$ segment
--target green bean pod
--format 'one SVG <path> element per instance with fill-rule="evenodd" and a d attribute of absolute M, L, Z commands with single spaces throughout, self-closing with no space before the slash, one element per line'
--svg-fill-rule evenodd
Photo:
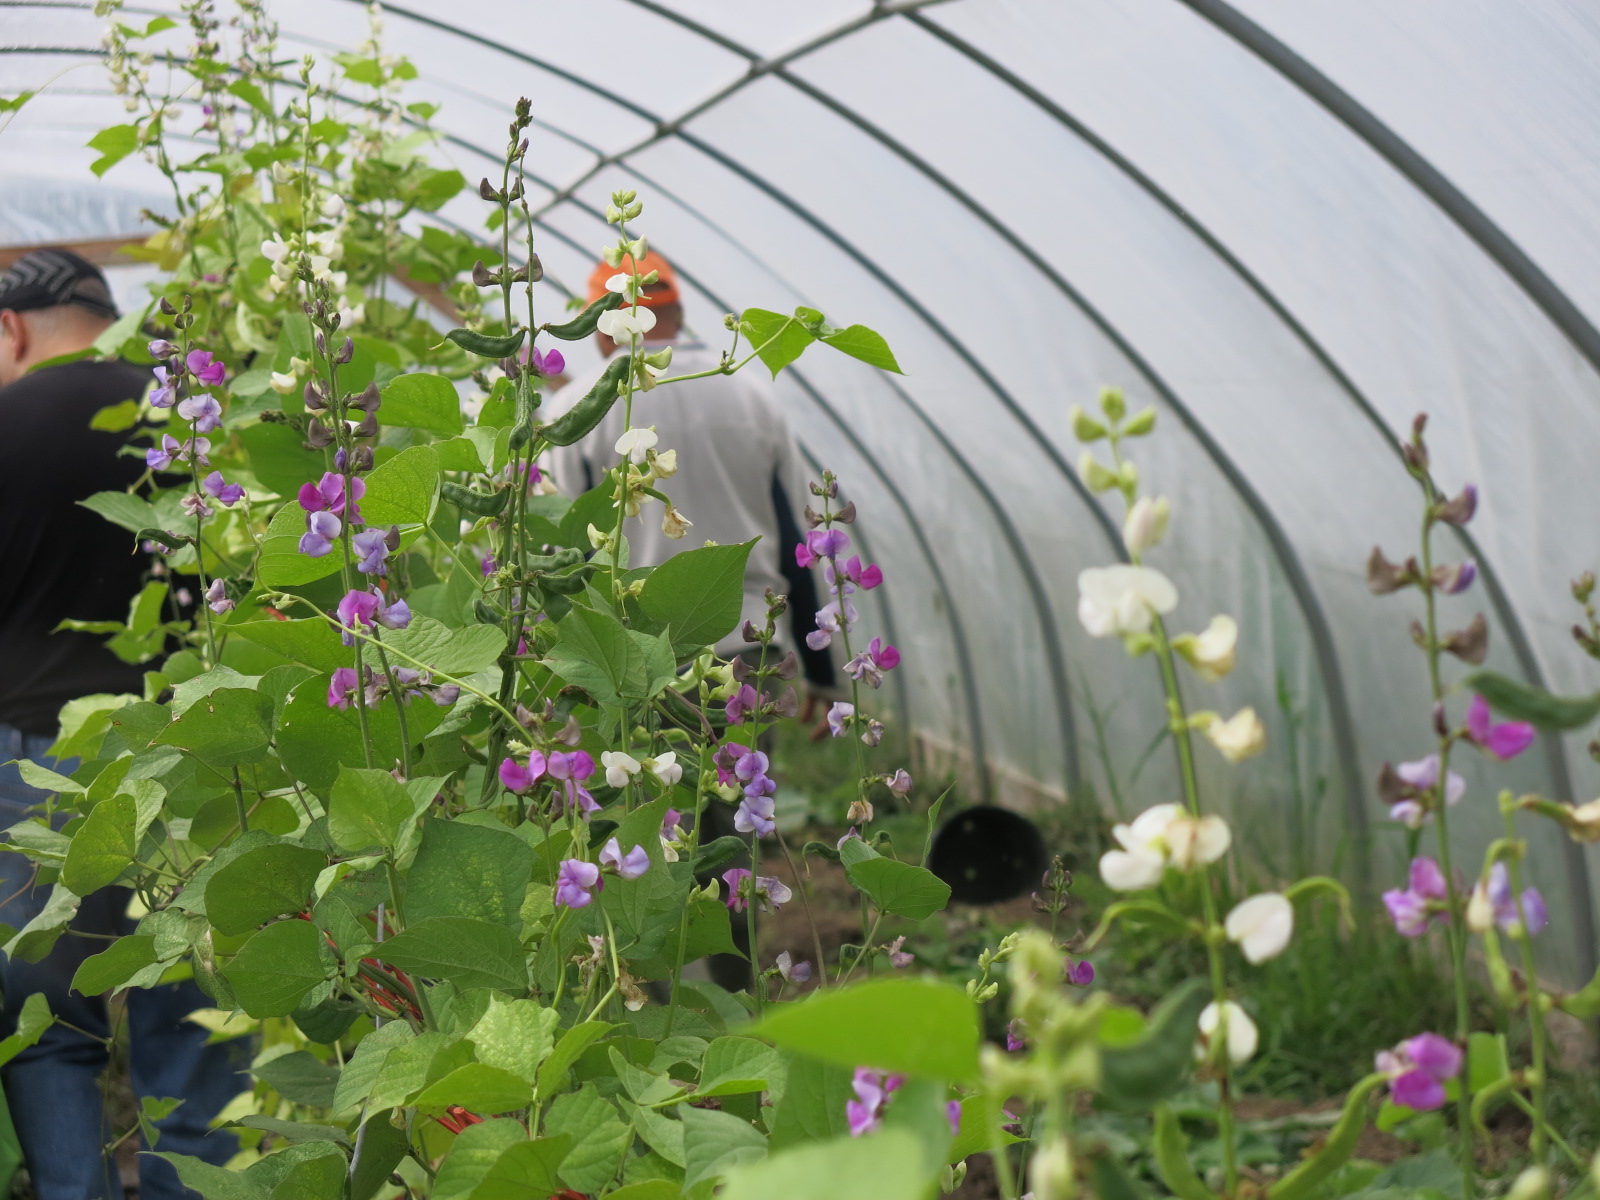
<path fill-rule="evenodd" d="M 632 360 L 630 354 L 622 353 L 612 360 L 601 377 L 584 397 L 570 410 L 549 425 L 542 427 L 539 432 L 541 437 L 552 445 L 561 446 L 571 445 L 593 430 L 614 404 L 623 379 L 631 368 Z"/>
<path fill-rule="evenodd" d="M 441 497 L 464 511 L 497 518 L 505 509 L 510 495 L 509 491 L 503 490 L 489 494 L 480 493 L 466 486 L 449 481 L 441 483 Z"/>
<path fill-rule="evenodd" d="M 1218 1196 L 1206 1186 L 1195 1171 L 1189 1156 L 1187 1140 L 1183 1134 L 1179 1120 L 1170 1107 L 1162 1103 L 1155 1110 L 1155 1122 L 1153 1142 L 1158 1171 L 1167 1186 L 1179 1200 L 1219 1200 Z"/>
<path fill-rule="evenodd" d="M 589 305 L 570 321 L 560 324 L 544 324 L 540 330 L 562 340 L 579 340 L 594 333 L 600 316 L 620 306 L 624 302 L 621 293 L 609 293 Z"/>
<path fill-rule="evenodd" d="M 466 351 L 488 359 L 501 359 L 515 354 L 522 344 L 526 331 L 520 328 L 510 335 L 490 335 L 464 328 L 456 328 L 446 335 L 449 340 Z"/>
<path fill-rule="evenodd" d="M 1369 1096 L 1387 1081 L 1385 1075 L 1374 1073 L 1363 1078 L 1349 1092 L 1341 1115 L 1321 1149 L 1269 1188 L 1267 1194 L 1270 1200 L 1303 1200 L 1349 1159 L 1366 1124 L 1366 1107 Z"/>

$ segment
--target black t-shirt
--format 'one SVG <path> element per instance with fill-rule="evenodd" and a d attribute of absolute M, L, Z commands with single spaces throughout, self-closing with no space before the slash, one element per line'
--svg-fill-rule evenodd
<path fill-rule="evenodd" d="M 63 619 L 123 620 L 149 566 L 149 556 L 138 552 L 132 534 L 76 503 L 98 492 L 124 490 L 144 472 L 141 459 L 118 454 L 128 436 L 88 428 L 98 410 L 143 394 L 148 374 L 127 364 L 81 361 L 37 370 L 0 390 L 0 722 L 34 734 L 54 734 L 61 705 L 86 694 L 140 692 L 143 668 L 122 662 L 106 648 L 104 636 L 52 629 Z"/>

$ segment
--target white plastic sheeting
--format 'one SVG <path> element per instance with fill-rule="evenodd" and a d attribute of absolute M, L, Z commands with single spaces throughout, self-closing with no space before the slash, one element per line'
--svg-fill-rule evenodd
<path fill-rule="evenodd" d="M 1190 688 L 1191 702 L 1228 711 L 1252 702 L 1268 723 L 1272 749 L 1237 771 L 1200 752 L 1212 790 L 1228 796 L 1244 840 L 1283 870 L 1286 834 L 1302 824 L 1319 860 L 1389 887 L 1402 846 L 1370 787 L 1382 760 L 1420 757 L 1431 740 L 1425 673 L 1404 629 L 1414 604 L 1368 596 L 1361 568 L 1374 543 L 1398 558 L 1414 551 L 1419 501 L 1393 446 L 1422 409 L 1444 485 L 1478 482 L 1484 500 L 1468 547 L 1441 536 L 1444 556 L 1477 555 L 1485 583 L 1444 606 L 1450 623 L 1488 612 L 1494 668 L 1572 692 L 1600 687 L 1600 673 L 1571 646 L 1567 580 L 1600 562 L 1600 524 L 1582 495 L 1600 440 L 1600 17 L 1586 0 L 1302 0 L 966 0 L 782 4 L 727 0 L 416 0 L 384 6 L 386 44 L 422 71 L 412 95 L 441 101 L 439 155 L 473 178 L 491 171 L 512 99 L 530 95 L 539 127 L 532 152 L 548 276 L 579 289 L 606 228 L 596 215 L 611 187 L 637 186 L 648 203 L 642 229 L 681 267 L 693 322 L 714 336 L 723 310 L 808 304 L 884 331 L 909 375 L 893 379 L 813 350 L 779 385 L 811 458 L 840 472 L 865 515 L 861 529 L 890 579 L 877 612 L 906 652 L 897 693 L 917 728 L 988 765 L 1132 810 L 1171 796 L 1175 766 L 1163 751 L 1134 773 L 1163 714 L 1154 667 L 1086 637 L 1074 616 L 1077 571 L 1113 560 L 1117 517 L 1078 486 L 1066 409 L 1111 383 L 1161 410 L 1160 436 L 1136 449 L 1148 484 L 1172 498 L 1177 516 L 1158 560 L 1181 589 L 1176 627 L 1196 629 L 1221 610 L 1241 620 L 1240 670 L 1216 688 Z M 0 1 L 0 95 L 51 83 L 0 137 L 0 232 L 8 242 L 122 233 L 139 207 L 163 205 L 161 178 L 135 161 L 94 182 L 81 143 L 120 112 L 93 62 L 99 24 L 83 5 Z M 1486 770 L 1464 754 L 1471 790 L 1453 820 L 1465 856 L 1499 832 L 1493 796 L 1502 785 L 1586 800 L 1600 778 L 1579 739 L 1547 739 L 1514 765 Z M 1593 963 L 1595 907 L 1582 853 L 1541 833 L 1531 866 L 1563 923 L 1574 974 Z M 367 36 L 367 12 L 348 0 L 277 0 L 285 54 L 353 48 Z M 464 196 L 440 216 L 476 229 L 483 206 Z"/>

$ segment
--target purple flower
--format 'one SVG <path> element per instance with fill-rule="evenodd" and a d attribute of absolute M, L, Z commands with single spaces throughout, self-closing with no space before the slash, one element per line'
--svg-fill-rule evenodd
<path fill-rule="evenodd" d="M 1430 754 L 1423 759 L 1399 764 L 1396 768 L 1396 773 L 1403 782 L 1420 791 L 1427 791 L 1437 786 L 1440 762 L 1438 754 Z M 1465 792 L 1466 784 L 1462 777 L 1453 770 L 1447 773 L 1446 804 L 1455 805 Z"/>
<path fill-rule="evenodd" d="M 748 684 L 743 684 L 726 703 L 725 708 L 727 719 L 732 724 L 742 724 L 757 706 L 758 698 L 754 688 Z"/>
<path fill-rule="evenodd" d="M 328 693 L 328 706 L 343 709 L 347 707 L 358 686 L 358 677 L 354 668 L 340 667 L 332 673 Z"/>
<path fill-rule="evenodd" d="M 169 434 L 162 434 L 161 446 L 148 449 L 146 453 L 147 466 L 154 470 L 166 471 L 181 451 L 181 444 Z"/>
<path fill-rule="evenodd" d="M 346 504 L 344 475 L 333 472 L 326 472 L 318 483 L 314 484 L 308 482 L 301 485 L 297 498 L 299 504 L 306 512 L 328 511 L 336 515 L 344 516 Z M 354 478 L 352 482 L 352 496 L 358 501 L 364 494 L 366 485 L 364 479 Z M 361 522 L 359 507 L 354 505 L 349 519 L 357 523 Z"/>
<path fill-rule="evenodd" d="M 212 471 L 202 482 L 202 488 L 208 493 L 226 506 L 230 506 L 244 496 L 245 490 L 241 484 L 227 484 L 220 471 Z"/>
<path fill-rule="evenodd" d="M 599 855 L 600 864 L 613 868 L 625 880 L 637 879 L 646 873 L 650 865 L 648 854 L 642 846 L 636 844 L 626 856 L 622 854 L 618 839 L 614 837 L 606 842 Z"/>
<path fill-rule="evenodd" d="M 1434 578 L 1441 592 L 1452 595 L 1461 594 L 1469 589 L 1476 578 L 1477 568 L 1474 560 L 1467 560 L 1452 566 L 1442 566 L 1435 568 Z"/>
<path fill-rule="evenodd" d="M 227 597 L 225 582 L 220 578 L 215 578 L 206 590 L 206 598 L 209 608 L 215 613 L 221 615 L 237 607 L 235 601 Z"/>
<path fill-rule="evenodd" d="M 850 538 L 843 530 L 831 528 L 810 529 L 805 535 L 805 545 L 816 558 L 835 557 L 849 547 Z"/>
<path fill-rule="evenodd" d="M 893 669 L 898 666 L 901 660 L 900 652 L 892 645 L 887 644 L 879 637 L 874 637 L 869 644 L 868 653 L 876 666 L 885 671 Z"/>
<path fill-rule="evenodd" d="M 768 758 L 763 752 L 748 749 L 744 754 L 740 755 L 734 765 L 734 775 L 739 781 L 747 783 L 766 774 L 769 764 Z"/>
<path fill-rule="evenodd" d="M 886 780 L 886 785 L 890 791 L 899 796 L 907 796 L 913 785 L 912 777 L 902 768 L 896 770 L 895 774 Z"/>
<path fill-rule="evenodd" d="M 408 627 L 413 615 L 405 599 L 397 599 L 389 604 L 380 593 L 374 616 L 377 622 L 387 628 L 400 630 Z"/>
<path fill-rule="evenodd" d="M 771 911 L 792 899 L 792 891 L 776 877 L 754 877 L 752 886 L 751 872 L 744 868 L 732 868 L 721 875 L 728 887 L 728 894 L 724 901 L 731 911 L 742 912 L 753 896 L 764 911 Z"/>
<path fill-rule="evenodd" d="M 1068 968 L 1067 975 L 1068 982 L 1076 986 L 1085 987 L 1089 986 L 1095 980 L 1095 969 L 1087 960 L 1080 960 Z"/>
<path fill-rule="evenodd" d="M 561 862 L 555 892 L 555 904 L 574 909 L 586 907 L 593 899 L 592 892 L 603 889 L 599 866 L 577 859 L 566 859 Z"/>
<path fill-rule="evenodd" d="M 386 539 L 387 533 L 380 529 L 366 529 L 353 535 L 351 539 L 351 545 L 359 560 L 356 564 L 357 571 L 369 575 L 384 575 L 386 571 L 385 561 L 389 551 Z"/>
<path fill-rule="evenodd" d="M 506 758 L 500 765 L 498 773 L 501 782 L 509 790 L 518 794 L 526 793 L 539 779 L 544 777 L 547 771 L 547 758 L 541 751 L 533 750 L 526 769 L 511 758 Z"/>
<path fill-rule="evenodd" d="M 312 557 L 321 557 L 329 553 L 332 547 L 332 539 L 340 535 L 342 525 L 340 518 L 327 510 L 307 514 L 307 531 L 301 538 L 298 545 L 299 552 Z"/>
<path fill-rule="evenodd" d="M 220 427 L 222 412 L 219 402 L 209 392 L 185 398 L 177 405 L 178 414 L 193 423 L 194 432 L 202 434 L 212 432 Z"/>
<path fill-rule="evenodd" d="M 482 577 L 487 577 L 493 574 L 497 568 L 497 562 L 492 554 L 484 557 L 480 564 L 480 569 Z"/>
<path fill-rule="evenodd" d="M 904 935 L 900 935 L 890 944 L 886 948 L 891 966 L 898 969 L 902 969 L 911 966 L 914 961 L 914 955 L 902 949 L 905 939 Z"/>
<path fill-rule="evenodd" d="M 878 1128 L 881 1123 L 883 1113 L 892 1095 L 904 1081 L 904 1075 L 889 1075 L 867 1068 L 857 1068 L 851 1084 L 857 1098 L 846 1102 L 847 1118 L 852 1137 L 859 1137 Z"/>
<path fill-rule="evenodd" d="M 553 377 L 562 373 L 566 366 L 563 355 L 558 349 L 553 348 L 544 353 L 535 348 L 530 348 L 525 360 L 534 371 L 543 376 Z"/>
<path fill-rule="evenodd" d="M 355 643 L 354 631 L 371 627 L 379 602 L 379 597 L 376 593 L 352 589 L 339 601 L 336 610 L 341 628 L 341 636 L 345 645 L 352 647 Z"/>
<path fill-rule="evenodd" d="M 960 1132 L 962 1113 L 960 1101 L 952 1099 L 946 1103 L 946 1114 L 950 1127 L 952 1137 L 958 1136 Z"/>
<path fill-rule="evenodd" d="M 1406 890 L 1390 890 L 1383 893 L 1383 899 L 1398 932 L 1407 937 L 1416 937 L 1425 932 L 1431 921 L 1445 918 L 1440 910 L 1448 894 L 1445 881 L 1437 863 L 1432 858 L 1418 857 L 1411 863 L 1409 885 Z"/>
<path fill-rule="evenodd" d="M 215 386 L 222 383 L 226 376 L 225 364 L 215 360 L 210 352 L 193 350 L 186 356 L 186 365 L 189 371 L 195 375 L 199 382 L 207 386 Z"/>
<path fill-rule="evenodd" d="M 763 775 L 758 775 L 743 786 L 743 795 L 750 800 L 756 800 L 774 795 L 777 789 L 777 785 L 770 777 Z"/>
<path fill-rule="evenodd" d="M 1463 1063 L 1463 1052 L 1451 1041 L 1433 1033 L 1424 1033 L 1403 1042 L 1392 1051 L 1380 1052 L 1376 1057 L 1377 1069 L 1390 1077 L 1391 1096 L 1395 1103 L 1420 1111 L 1429 1111 L 1442 1107 L 1448 1098 L 1444 1083 L 1460 1074 Z"/>
<path fill-rule="evenodd" d="M 853 705 L 847 702 L 838 701 L 831 706 L 827 714 L 827 721 L 831 736 L 836 737 L 842 736 L 846 730 L 848 721 L 854 714 L 855 710 Z"/>
<path fill-rule="evenodd" d="M 1006 1048 L 1008 1052 L 1015 1052 L 1025 1049 L 1027 1045 L 1026 1035 L 1027 1029 L 1025 1022 L 1020 1018 L 1013 1018 L 1008 1025 Z"/>
<path fill-rule="evenodd" d="M 1504 862 L 1496 861 L 1490 869 L 1487 891 L 1495 922 L 1502 931 L 1508 932 L 1520 922 L 1517 903 L 1512 893 L 1508 870 Z M 1529 936 L 1536 936 L 1548 925 L 1548 912 L 1542 896 L 1535 887 L 1524 889 L 1521 899 L 1522 912 L 1526 917 L 1526 931 Z"/>
<path fill-rule="evenodd" d="M 1489 704 L 1482 695 L 1475 695 L 1467 713 L 1467 733 L 1473 742 L 1501 761 L 1510 760 L 1523 752 L 1533 743 L 1535 731 L 1531 724 L 1524 722 L 1493 723 Z"/>
<path fill-rule="evenodd" d="M 149 353 L 153 359 L 162 360 L 169 359 L 179 353 L 179 348 L 171 342 L 165 339 L 156 339 L 149 342 L 147 348 Z"/>
<path fill-rule="evenodd" d="M 585 819 L 601 808 L 588 790 L 580 782 L 590 777 L 595 771 L 595 761 L 586 751 L 554 752 L 548 756 L 547 767 L 550 777 L 562 784 L 560 800 L 568 807 L 576 808 Z"/>
<path fill-rule="evenodd" d="M 836 850 L 842 850 L 845 843 L 853 838 L 857 840 L 862 840 L 858 828 L 852 824 L 840 839 L 836 842 Z"/>
<path fill-rule="evenodd" d="M 159 386 L 151 392 L 150 402 L 153 407 L 162 408 L 169 408 L 173 403 L 175 395 L 175 383 L 166 367 L 161 364 L 154 368 L 153 373 Z"/>
<path fill-rule="evenodd" d="M 204 496 L 198 493 L 194 493 L 183 496 L 180 501 L 180 507 L 189 516 L 203 519 L 212 516 L 212 510 L 206 502 Z"/>
<path fill-rule="evenodd" d="M 844 572 L 847 578 L 859 585 L 864 590 L 871 590 L 881 585 L 883 578 L 882 570 L 874 564 L 863 567 L 859 556 L 853 556 L 844 564 Z"/>
<path fill-rule="evenodd" d="M 793 962 L 790 951 L 783 951 L 776 956 L 775 963 L 780 975 L 785 981 L 797 984 L 803 984 L 811 979 L 812 971 L 811 962 L 804 960 Z"/>
<path fill-rule="evenodd" d="M 795 558 L 798 566 L 803 569 L 808 568 L 816 562 L 816 556 L 804 541 L 795 546 Z"/>
<path fill-rule="evenodd" d="M 752 797 L 748 796 L 739 803 L 734 820 L 735 829 L 742 833 L 754 833 L 762 837 L 772 836 L 776 829 L 774 818 L 775 803 L 771 796 L 762 796 Z"/>

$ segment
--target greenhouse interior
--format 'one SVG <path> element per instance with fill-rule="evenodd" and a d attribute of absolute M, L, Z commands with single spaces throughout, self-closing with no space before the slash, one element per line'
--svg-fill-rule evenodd
<path fill-rule="evenodd" d="M 1068 1200 L 1600 1198 L 1600 524 L 1572 507 L 1600 442 L 1600 10 L 1578 0 L 811 0 L 370 0 L 0 0 L 0 408 L 14 424 L 0 457 L 0 742 L 5 944 L 0 1183 L 14 1197 L 532 1197 Z"/>

